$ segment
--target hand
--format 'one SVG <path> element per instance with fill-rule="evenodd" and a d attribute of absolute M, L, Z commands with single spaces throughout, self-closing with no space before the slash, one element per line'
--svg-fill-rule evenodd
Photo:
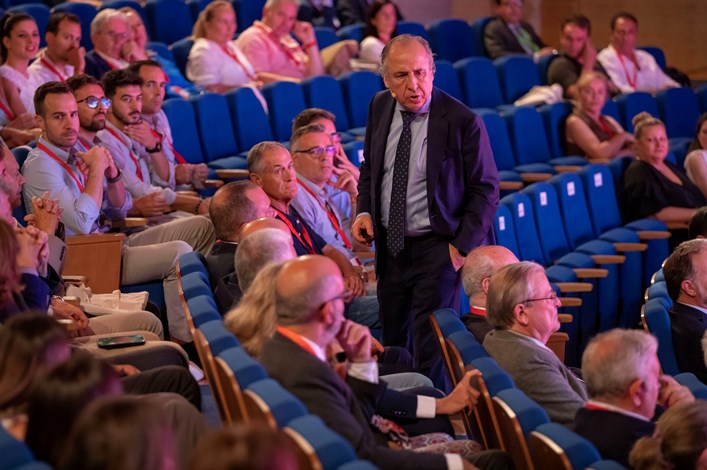
<path fill-rule="evenodd" d="M 539 56 L 543 56 L 553 54 L 557 53 L 556 52 L 556 51 L 553 47 L 549 46 L 546 46 L 538 51 L 537 53 Z"/>
<path fill-rule="evenodd" d="M 37 139 L 35 135 L 32 131 L 24 130 L 13 128 L 7 126 L 2 129 L 1 136 L 5 141 L 8 146 L 12 147 L 16 146 L 25 145 Z"/>
<path fill-rule="evenodd" d="M 336 181 L 331 180 L 326 183 L 337 189 L 345 191 L 355 198 L 358 194 L 357 188 L 358 182 L 354 175 L 347 171 L 339 173 Z"/>
<path fill-rule="evenodd" d="M 347 358 L 351 362 L 371 362 L 371 337 L 369 329 L 364 326 L 345 319 L 337 336 L 341 347 L 345 353 Z"/>
<path fill-rule="evenodd" d="M 45 192 L 41 198 L 37 197 L 32 197 L 32 214 L 29 214 L 23 218 L 30 225 L 35 226 L 48 234 L 53 234 L 56 232 L 63 210 L 59 205 L 59 199 L 49 199 L 49 192 Z"/>
<path fill-rule="evenodd" d="M 74 71 L 75 75 L 84 73 L 85 67 L 85 57 L 86 51 L 84 47 L 77 47 L 69 50 L 67 54 L 68 63 L 74 67 Z"/>
<path fill-rule="evenodd" d="M 191 184 L 193 171 L 196 165 L 186 164 L 179 164 L 175 166 L 175 182 L 177 185 L 186 184 Z"/>
<path fill-rule="evenodd" d="M 40 244 L 40 248 L 37 259 L 37 270 L 40 276 L 46 277 L 48 273 L 48 263 L 50 252 L 48 241 L 48 236 L 44 231 L 37 230 L 37 243 Z"/>
<path fill-rule="evenodd" d="M 146 60 L 147 58 L 145 51 L 140 49 L 135 41 L 129 39 L 124 45 L 121 51 L 121 55 L 123 59 L 130 63 L 142 60 Z"/>
<path fill-rule="evenodd" d="M 679 384 L 673 377 L 666 375 L 662 375 L 659 379 L 661 385 L 658 398 L 658 403 L 667 408 L 683 403 L 690 403 L 694 401 L 694 397 L 688 388 Z"/>
<path fill-rule="evenodd" d="M 351 229 L 354 239 L 360 243 L 371 247 L 374 235 L 372 219 L 370 215 L 359 215 L 352 225 Z"/>
<path fill-rule="evenodd" d="M 24 268 L 39 271 L 39 261 L 40 253 L 46 241 L 46 234 L 44 234 L 44 240 L 38 240 L 38 233 L 44 233 L 32 226 L 24 228 L 16 229 L 15 233 L 18 244 L 18 251 L 16 257 L 16 263 L 18 268 Z"/>
<path fill-rule="evenodd" d="M 448 415 L 456 413 L 466 408 L 471 408 L 475 407 L 479 397 L 480 392 L 470 385 L 470 379 L 473 377 L 480 377 L 482 373 L 478 370 L 472 370 L 466 372 L 464 376 L 448 396 L 436 400 L 436 410 L 437 414 L 444 414 Z"/>
<path fill-rule="evenodd" d="M 337 152 L 334 157 L 334 173 L 338 175 L 346 171 L 350 172 L 356 179 L 357 183 L 360 178 L 360 169 L 351 162 L 339 142 L 336 144 Z"/>
<path fill-rule="evenodd" d="M 74 321 L 80 330 L 84 330 L 88 328 L 89 324 L 89 320 L 80 308 L 57 298 L 52 298 L 51 304 L 54 316 L 60 319 L 69 319 Z"/>
<path fill-rule="evenodd" d="M 208 165 L 201 163 L 203 164 L 197 164 L 191 165 L 193 169 L 192 181 L 197 180 L 202 187 L 208 176 L 209 172 Z"/>
<path fill-rule="evenodd" d="M 142 216 L 149 217 L 161 215 L 165 213 L 169 208 L 163 196 L 160 192 L 154 192 L 133 200 L 133 207 L 139 211 Z"/>
<path fill-rule="evenodd" d="M 106 170 L 112 163 L 112 159 L 109 152 L 105 149 L 99 146 L 95 146 L 86 152 L 77 152 L 75 155 L 83 160 L 89 168 L 89 172 L 91 173 L 95 172 L 101 175 L 105 174 Z"/>
<path fill-rule="evenodd" d="M 371 355 L 374 356 L 378 356 L 384 353 L 385 350 L 383 345 L 375 338 L 371 336 Z"/>
<path fill-rule="evenodd" d="M 582 53 L 582 64 L 585 70 L 592 69 L 596 61 L 597 51 L 592 42 L 590 37 L 588 38 Z"/>
<path fill-rule="evenodd" d="M 129 364 L 119 364 L 117 365 L 112 365 L 115 372 L 120 376 L 130 376 L 139 374 L 140 370 L 133 366 Z"/>
<path fill-rule="evenodd" d="M 16 117 L 16 118 L 6 125 L 6 127 L 9 127 L 22 130 L 27 130 L 32 129 L 37 127 L 37 123 L 35 119 L 35 115 L 28 113 L 23 113 Z"/>
<path fill-rule="evenodd" d="M 464 265 L 465 257 L 461 255 L 457 249 L 450 243 L 449 245 L 450 258 L 455 271 L 457 271 Z"/>
<path fill-rule="evenodd" d="M 352 293 L 354 297 L 360 297 L 366 294 L 366 290 L 364 281 L 361 274 L 353 270 L 348 274 L 346 275 L 344 280 L 345 284 L 345 288 Z"/>
<path fill-rule="evenodd" d="M 313 27 L 311 23 L 302 21 L 296 21 L 293 27 L 292 32 L 296 38 L 300 41 L 301 44 L 305 45 L 314 42 L 316 46 L 316 40 Z"/>
<path fill-rule="evenodd" d="M 126 135 L 139 143 L 148 149 L 154 148 L 157 144 L 159 140 L 153 133 L 151 128 L 147 122 L 141 120 L 140 123 L 127 125 L 123 129 Z"/>

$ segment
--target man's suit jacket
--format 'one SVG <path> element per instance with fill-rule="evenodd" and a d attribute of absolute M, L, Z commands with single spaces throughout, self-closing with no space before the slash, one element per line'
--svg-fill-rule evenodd
<path fill-rule="evenodd" d="M 575 417 L 573 429 L 576 433 L 593 443 L 603 458 L 617 461 L 623 465 L 628 467 L 628 456 L 635 443 L 639 438 L 652 435 L 655 429 L 655 423 L 643 420 L 612 411 L 596 409 L 580 408 Z"/>
<path fill-rule="evenodd" d="M 219 281 L 228 275 L 235 272 L 235 256 L 238 244 L 218 241 L 213 246 L 210 253 L 205 258 L 212 289 L 215 289 Z"/>
<path fill-rule="evenodd" d="M 499 17 L 497 17 L 489 22 L 484 31 L 484 46 L 487 55 L 493 59 L 510 54 L 527 54 L 507 24 Z M 544 42 L 536 33 L 531 25 L 521 21 L 520 26 L 528 32 L 532 39 L 540 48 L 545 47 Z"/>
<path fill-rule="evenodd" d="M 277 332 L 263 347 L 260 360 L 270 376 L 276 380 L 286 389 L 302 400 L 310 413 L 320 416 L 329 427 L 349 441 L 360 458 L 369 460 L 381 468 L 414 469 L 424 468 L 431 469 L 443 469 L 447 467 L 445 457 L 441 454 L 416 453 L 408 451 L 392 450 L 386 446 L 385 437 L 379 433 L 374 433 L 369 423 L 378 402 L 387 389 L 384 383 L 374 384 L 350 378 L 345 382 L 334 372 L 330 366 Z"/>
<path fill-rule="evenodd" d="M 467 252 L 485 242 L 490 234 L 491 225 L 498 203 L 498 188 L 499 178 L 487 133 L 483 121 L 466 106 L 435 87 L 432 93 L 427 137 L 427 197 L 430 220 L 433 232 L 448 239 L 457 249 Z M 357 204 L 358 213 L 367 212 L 372 215 L 374 223 L 380 227 L 380 196 L 387 139 L 397 103 L 388 90 L 375 94 L 370 104 L 364 149 L 365 161 L 362 163 Z M 377 243 L 376 255 L 378 260 L 384 259 L 380 254 L 385 248 L 384 244 Z"/>
<path fill-rule="evenodd" d="M 107 62 L 95 52 L 95 49 L 85 54 L 85 73 L 98 79 L 101 80 L 103 76 L 112 69 L 111 65 Z"/>
<path fill-rule="evenodd" d="M 588 399 L 584 383 L 573 374 L 550 349 L 538 345 L 529 337 L 506 330 L 493 330 L 486 335 L 483 346 L 489 354 L 513 379 L 517 387 L 546 410 L 551 420 L 563 424 L 571 423 L 578 409 L 584 406 Z"/>
<path fill-rule="evenodd" d="M 678 365 L 681 372 L 692 372 L 702 383 L 707 383 L 707 369 L 705 355 L 702 345 L 702 340 L 707 329 L 707 323 L 704 313 L 690 306 L 675 302 L 669 312 L 670 316 L 673 342 Z"/>

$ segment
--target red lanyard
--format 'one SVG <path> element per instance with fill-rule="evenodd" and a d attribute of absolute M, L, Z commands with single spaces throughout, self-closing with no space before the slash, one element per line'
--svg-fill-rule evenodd
<path fill-rule="evenodd" d="M 321 203 L 319 199 L 315 194 L 308 186 L 298 179 L 298 184 L 310 194 L 320 205 L 325 211 L 332 225 L 342 239 L 347 249 L 351 249 L 352 246 L 348 238 L 342 229 L 340 225 L 337 217 L 330 205 L 327 202 L 326 205 Z"/>
<path fill-rule="evenodd" d="M 7 116 L 9 120 L 10 121 L 14 120 L 15 117 L 13 112 L 12 111 L 9 106 L 4 103 L 3 100 L 0 100 L 0 108 Z"/>
<path fill-rule="evenodd" d="M 484 317 L 486 317 L 486 310 L 484 309 L 471 306 L 470 309 L 470 313 L 476 315 Z"/>
<path fill-rule="evenodd" d="M 129 155 L 136 167 L 136 172 L 139 179 L 143 181 L 142 171 L 141 170 L 138 159 L 133 152 L 131 147 L 121 139 L 119 135 L 110 127 L 106 126 L 106 130 L 109 132 L 124 145 L 129 151 Z"/>
<path fill-rule="evenodd" d="M 249 79 L 254 82 L 257 80 L 244 65 L 235 53 L 228 48 L 228 46 L 221 46 L 224 52 L 236 62 L 238 66 L 242 69 Z"/>
<path fill-rule="evenodd" d="M 599 125 L 604 132 L 606 132 L 610 139 L 611 138 L 618 134 L 617 133 L 607 120 L 602 116 L 600 116 L 598 122 Z"/>
<path fill-rule="evenodd" d="M 295 228 L 289 219 L 286 214 L 281 211 L 273 206 L 271 206 L 276 212 L 276 218 L 280 219 L 288 228 L 293 236 L 295 236 L 302 245 L 307 249 L 310 254 L 317 254 L 314 248 L 313 243 L 309 234 L 304 225 L 305 224 L 300 224 L 302 231 L 301 237 L 299 233 Z"/>
<path fill-rule="evenodd" d="M 295 62 L 298 66 L 302 65 L 303 61 L 296 58 L 294 54 L 292 53 L 291 48 L 284 44 L 282 42 L 271 30 L 269 33 L 263 25 L 255 23 L 257 24 L 253 25 L 257 27 L 270 36 L 271 40 L 275 41 L 278 45 L 288 57 L 291 60 Z"/>
<path fill-rule="evenodd" d="M 313 348 L 298 334 L 286 328 L 281 326 L 276 326 L 277 332 L 286 337 L 295 343 L 303 349 L 312 355 L 317 356 Z"/>
<path fill-rule="evenodd" d="M 636 90 L 638 67 L 636 63 L 634 69 L 633 80 L 629 75 L 628 70 L 625 63 L 621 53 L 617 51 L 616 52 L 621 63 L 623 68 L 626 79 L 629 85 L 635 90 Z"/>
<path fill-rule="evenodd" d="M 188 163 L 181 154 L 178 153 L 171 142 L 168 142 L 169 145 L 175 157 L 175 158 L 179 164 L 186 164 Z M 155 130 L 156 129 L 151 128 L 151 133 L 152 133 L 154 137 L 158 138 L 160 141 L 164 141 L 164 136 Z"/>
<path fill-rule="evenodd" d="M 40 141 L 37 145 L 38 149 L 46 153 L 49 157 L 53 159 L 62 166 L 65 171 L 67 171 L 72 178 L 75 182 L 80 192 L 84 192 L 84 185 L 68 164 L 61 159 L 53 152 Z"/>
<path fill-rule="evenodd" d="M 40 59 L 40 63 L 43 65 L 59 78 L 59 81 L 64 82 L 65 82 L 65 77 L 52 65 L 43 57 Z"/>

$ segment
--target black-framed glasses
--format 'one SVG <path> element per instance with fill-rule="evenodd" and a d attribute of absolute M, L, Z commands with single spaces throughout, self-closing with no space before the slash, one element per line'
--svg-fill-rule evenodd
<path fill-rule="evenodd" d="M 352 298 L 353 294 L 350 290 L 344 290 L 343 292 L 321 303 L 321 304 L 318 308 L 318 310 L 322 309 L 327 303 L 340 299 L 345 301 L 345 302 Z"/>
<path fill-rule="evenodd" d="M 105 108 L 109 108 L 112 104 L 112 100 L 106 97 L 98 98 L 94 96 L 90 96 L 88 97 L 77 101 L 77 103 L 86 102 L 87 106 L 91 109 L 95 109 L 99 103 Z"/>
<path fill-rule="evenodd" d="M 302 153 L 307 154 L 313 157 L 321 157 L 325 153 L 334 155 L 336 152 L 336 146 L 332 145 L 324 147 L 320 146 L 313 147 L 309 149 L 303 150 L 296 150 L 292 153 Z"/>
<path fill-rule="evenodd" d="M 544 301 L 548 300 L 557 301 L 558 297 L 556 293 L 554 292 L 547 297 L 526 299 L 522 301 L 522 303 L 526 303 L 536 301 Z"/>

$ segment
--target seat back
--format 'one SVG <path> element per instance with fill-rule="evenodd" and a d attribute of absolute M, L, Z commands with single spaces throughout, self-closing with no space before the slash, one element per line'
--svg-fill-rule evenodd
<path fill-rule="evenodd" d="M 240 343 L 233 333 L 226 329 L 223 321 L 213 320 L 200 325 L 199 329 L 208 343 L 212 353 L 215 357 L 227 349 L 240 346 Z"/>
<path fill-rule="evenodd" d="M 535 218 L 532 201 L 527 195 L 519 192 L 506 196 L 501 199 L 501 204 L 507 206 L 511 214 L 514 226 L 517 234 L 522 234 L 522 243 L 518 243 L 519 253 L 518 259 L 529 261 L 534 261 L 544 266 L 549 262 L 544 256 L 537 229 L 535 222 Z"/>
<path fill-rule="evenodd" d="M 232 0 L 236 12 L 238 27 L 237 32 L 240 33 L 242 32 L 253 24 L 255 20 L 261 19 L 262 15 L 262 10 L 267 0 Z"/>
<path fill-rule="evenodd" d="M 447 60 L 453 62 L 473 55 L 476 48 L 474 45 L 475 40 L 470 26 L 465 20 L 449 18 L 433 21 L 428 28 L 430 45 L 437 59 Z"/>
<path fill-rule="evenodd" d="M 268 116 L 254 92 L 250 87 L 243 87 L 228 92 L 224 95 L 227 102 L 236 138 L 240 148 L 244 151 L 248 151 L 251 147 L 262 141 L 273 141 L 273 137 Z"/>
<path fill-rule="evenodd" d="M 434 79 L 434 85 L 460 101 L 463 101 L 462 93 L 456 69 L 453 67 L 452 63 L 446 60 L 435 60 L 435 67 L 436 69 Z"/>
<path fill-rule="evenodd" d="M 40 40 L 40 47 L 45 47 L 46 45 L 45 37 L 46 29 L 50 14 L 51 14 L 50 9 L 45 3 L 25 3 L 23 4 L 15 5 L 8 8 L 7 12 L 20 12 L 25 13 L 31 16 L 35 19 L 38 28 Z"/>
<path fill-rule="evenodd" d="M 544 125 L 552 158 L 559 158 L 565 156 L 565 125 L 567 118 L 572 112 L 572 106 L 567 101 L 563 101 L 554 104 L 543 106 L 540 110 Z"/>
<path fill-rule="evenodd" d="M 675 138 L 692 138 L 695 133 L 695 126 L 699 118 L 700 113 L 698 97 L 692 89 L 684 87 L 679 88 L 670 88 L 661 91 L 656 94 L 656 99 L 661 117 L 665 124 L 667 136 L 672 139 Z"/>
<path fill-rule="evenodd" d="M 206 323 L 213 320 L 222 320 L 212 296 L 210 295 L 199 295 L 193 298 L 187 299 L 187 303 L 195 328 L 199 328 Z"/>
<path fill-rule="evenodd" d="M 479 357 L 466 364 L 471 369 L 477 369 L 481 372 L 481 376 L 472 377 L 471 381 L 472 385 L 479 391 L 480 395 L 474 410 L 478 425 L 482 434 L 486 449 L 502 448 L 502 440 L 499 426 L 493 406 L 493 397 L 503 390 L 516 387 L 509 375 L 490 357 Z"/>
<path fill-rule="evenodd" d="M 148 28 L 148 19 L 145 11 L 142 5 L 139 1 L 135 0 L 108 0 L 102 2 L 99 11 L 109 8 L 118 10 L 122 8 L 127 7 L 132 9 L 136 11 L 141 17 L 144 25 Z"/>
<path fill-rule="evenodd" d="M 397 32 L 399 35 L 404 34 L 408 34 L 421 37 L 429 41 L 429 35 L 423 24 L 413 21 L 397 21 Z"/>
<path fill-rule="evenodd" d="M 81 21 L 81 29 L 82 33 L 80 45 L 88 50 L 93 47 L 90 37 L 90 24 L 98 12 L 95 6 L 89 3 L 77 2 L 62 2 L 52 8 L 52 13 L 57 12 L 63 12 L 72 13 L 78 16 Z"/>
<path fill-rule="evenodd" d="M 705 84 L 697 88 L 696 93 L 698 97 L 701 112 L 707 112 L 707 84 Z"/>
<path fill-rule="evenodd" d="M 652 46 L 646 46 L 638 48 L 648 53 L 653 57 L 657 64 L 661 69 L 665 69 L 667 63 L 664 51 L 660 47 Z"/>
<path fill-rule="evenodd" d="M 673 303 L 668 293 L 667 288 L 665 281 L 658 281 L 649 286 L 646 292 L 646 301 L 650 300 L 654 298 L 662 298 L 666 300 L 671 303 Z"/>
<path fill-rule="evenodd" d="M 145 10 L 147 17 L 147 25 L 149 29 L 151 39 L 169 44 L 187 37 L 191 35 L 193 23 L 191 12 L 189 7 L 184 0 L 148 0 L 145 6 Z"/>
<path fill-rule="evenodd" d="M 501 116 L 494 111 L 488 110 L 483 110 L 478 113 L 483 119 L 488 134 L 492 149 L 495 163 L 499 171 L 506 170 L 513 170 L 517 164 L 506 124 Z"/>
<path fill-rule="evenodd" d="M 307 409 L 301 401 L 285 389 L 275 380 L 268 378 L 253 382 L 244 392 L 244 402 L 250 422 L 263 423 L 274 430 L 284 427 L 293 419 L 307 415 Z"/>
<path fill-rule="evenodd" d="M 290 421 L 284 431 L 297 458 L 299 470 L 322 470 L 335 469 L 346 463 L 356 460 L 356 455 L 354 450 L 346 440 L 336 433 L 328 428 L 318 416 L 306 415 Z"/>
<path fill-rule="evenodd" d="M 487 16 L 478 18 L 472 22 L 471 26 L 472 34 L 475 39 L 473 43 L 473 56 L 483 56 L 487 55 L 485 50 L 484 43 L 484 31 L 489 22 L 495 17 L 492 16 Z"/>
<path fill-rule="evenodd" d="M 613 178 L 610 168 L 606 165 L 592 164 L 584 167 L 578 172 L 583 182 L 586 193 L 586 201 L 588 210 L 595 234 L 599 235 L 611 229 L 621 226 L 622 222 L 615 190 Z"/>
<path fill-rule="evenodd" d="M 298 84 L 290 82 L 274 82 L 263 87 L 262 91 L 268 103 L 271 129 L 276 140 L 281 141 L 289 141 L 292 129 L 292 121 L 294 117 L 306 108 L 304 96 L 302 89 Z"/>
<path fill-rule="evenodd" d="M 600 460 L 593 463 L 587 467 L 587 470 L 628 470 L 628 468 L 613 460 Z"/>
<path fill-rule="evenodd" d="M 431 327 L 441 351 L 448 372 L 453 383 L 455 382 L 453 369 L 455 365 L 453 363 L 445 341 L 448 336 L 455 332 L 465 330 L 465 327 L 454 310 L 450 308 L 446 308 L 435 311 L 430 317 Z"/>
<path fill-rule="evenodd" d="M 171 62 L 175 62 L 174 56 L 172 52 L 169 48 L 167 44 L 160 42 L 152 41 L 147 43 L 146 49 L 150 50 L 156 53 L 160 58 L 165 59 Z"/>
<path fill-rule="evenodd" d="M 617 105 L 615 101 L 611 99 L 607 99 L 602 109 L 601 114 L 603 115 L 607 115 L 613 118 L 618 122 L 622 122 L 622 118 Z"/>
<path fill-rule="evenodd" d="M 348 113 L 349 125 L 352 128 L 365 127 L 367 120 L 369 103 L 374 95 L 384 88 L 380 77 L 375 73 L 368 71 L 358 71 L 345 74 L 338 78 L 341 84 L 342 90 Z"/>
<path fill-rule="evenodd" d="M 550 422 L 546 412 L 520 390 L 516 388 L 501 390 L 493 399 L 495 413 L 497 418 L 504 449 L 509 455 L 513 461 L 516 469 L 526 469 L 531 470 L 535 468 L 529 451 L 527 440 L 530 433 L 540 425 Z"/>
<path fill-rule="evenodd" d="M 226 99 L 223 95 L 214 93 L 207 93 L 190 99 L 194 108 L 197 126 L 201 137 L 202 151 L 206 162 L 237 155 L 239 151 L 234 135 L 233 128 Z"/>
<path fill-rule="evenodd" d="M 340 40 L 333 28 L 326 26 L 315 26 L 314 28 L 316 41 L 320 50 L 330 46 Z"/>
<path fill-rule="evenodd" d="M 560 210 L 565 231 L 570 248 L 573 250 L 580 245 L 596 238 L 591 222 L 585 196 L 584 187 L 580 178 L 576 173 L 564 173 L 553 176 L 549 181 L 555 188 L 560 206 Z"/>
<path fill-rule="evenodd" d="M 173 98 L 165 101 L 163 105 L 163 109 L 169 121 L 172 132 L 174 148 L 190 163 L 204 163 L 204 155 L 202 151 L 201 139 L 198 130 L 195 112 L 193 106 L 189 101 L 179 98 Z"/>
<path fill-rule="evenodd" d="M 549 85 L 548 78 L 548 73 L 550 65 L 558 56 L 554 54 L 547 54 L 540 57 L 537 63 L 538 71 L 540 78 L 540 83 L 545 86 Z"/>
<path fill-rule="evenodd" d="M 211 0 L 187 0 L 186 2 L 189 7 L 193 23 L 196 22 L 201 11 L 203 11 L 210 1 Z"/>
<path fill-rule="evenodd" d="M 356 40 L 354 41 L 359 42 L 364 38 L 362 37 L 363 33 L 364 23 L 356 23 L 348 25 L 342 27 L 338 30 L 337 35 L 343 40 Z"/>
<path fill-rule="evenodd" d="M 205 258 L 200 252 L 190 252 L 180 256 L 177 268 L 178 276 L 183 276 L 195 272 L 201 272 L 208 275 Z"/>
<path fill-rule="evenodd" d="M 507 248 L 514 253 L 516 257 L 520 257 L 520 251 L 517 240 L 514 221 L 511 210 L 508 206 L 502 204 L 498 206 L 494 220 L 494 233 L 497 243 L 498 244 Z"/>
<path fill-rule="evenodd" d="M 222 398 L 222 406 L 226 413 L 227 418 L 225 422 L 229 424 L 250 422 L 242 391 L 252 384 L 268 377 L 265 369 L 253 359 L 240 347 L 223 350 L 220 355 L 215 358 L 215 370 Z"/>
<path fill-rule="evenodd" d="M 642 322 L 645 329 L 655 336 L 658 340 L 658 355 L 663 373 L 670 375 L 677 375 L 680 371 L 677 362 L 672 335 L 670 317 L 667 309 L 660 299 L 650 299 L 644 306 L 641 315 Z"/>
<path fill-rule="evenodd" d="M 539 426 L 530 433 L 529 442 L 530 451 L 536 467 L 561 470 L 585 469 L 588 465 L 601 459 L 600 454 L 592 443 L 561 425 L 556 423 L 547 423 Z"/>
<path fill-rule="evenodd" d="M 525 94 L 534 86 L 540 85 L 540 81 L 538 69 L 532 58 L 526 55 L 517 55 L 513 54 L 497 58 L 494 62 L 498 75 L 501 89 L 506 103 L 512 103 Z"/>
<path fill-rule="evenodd" d="M 342 145 L 342 149 L 343 148 L 348 158 L 356 167 L 360 167 L 361 164 L 364 160 L 364 156 L 363 152 L 364 146 L 364 141 L 356 140 Z"/>
<path fill-rule="evenodd" d="M 191 37 L 187 37 L 174 42 L 169 47 L 173 54 L 174 58 L 176 64 L 183 76 L 186 76 L 186 68 L 190 51 L 193 45 L 194 41 Z"/>
<path fill-rule="evenodd" d="M 472 108 L 495 108 L 503 104 L 504 100 L 499 83 L 497 73 L 492 61 L 485 57 L 468 57 L 457 62 L 453 65 L 457 70 L 459 74 L 459 78 L 463 93 L 465 103 Z"/>
<path fill-rule="evenodd" d="M 707 400 L 707 386 L 703 383 L 692 373 L 687 372 L 685 373 L 681 373 L 674 376 L 675 380 L 680 384 L 688 388 L 693 395 L 696 399 Z"/>
<path fill-rule="evenodd" d="M 340 82 L 333 77 L 325 75 L 304 79 L 301 84 L 303 90 L 306 103 L 309 108 L 322 108 L 334 114 L 336 118 L 336 129 L 341 132 L 345 131 L 349 129 L 349 123 Z"/>
<path fill-rule="evenodd" d="M 622 117 L 623 128 L 628 132 L 633 133 L 634 129 L 632 121 L 633 117 L 639 113 L 645 111 L 655 117 L 659 117 L 659 114 L 655 98 L 650 94 L 645 92 L 635 92 L 633 93 L 619 95 L 615 99 L 617 106 Z"/>
<path fill-rule="evenodd" d="M 543 163 L 547 163 L 552 157 L 542 118 L 536 109 L 528 107 L 518 107 L 508 112 L 504 117 L 508 127 L 509 134 L 514 150 L 518 164 Z"/>
<path fill-rule="evenodd" d="M 212 351 L 209 343 L 205 336 L 204 332 L 199 329 L 194 329 L 192 334 L 194 345 L 200 360 L 201 365 L 217 406 L 222 422 L 231 422 L 231 417 L 230 410 L 226 407 L 223 389 L 216 367 L 215 356 Z M 207 323 L 216 323 L 220 320 L 215 320 Z"/>
<path fill-rule="evenodd" d="M 537 182 L 521 190 L 531 199 L 533 206 L 533 210 L 535 218 L 535 225 L 537 229 L 540 243 L 545 259 L 549 262 L 554 262 L 571 251 L 562 224 L 562 219 L 560 213 L 559 205 L 554 187 L 550 184 L 546 182 Z"/>

